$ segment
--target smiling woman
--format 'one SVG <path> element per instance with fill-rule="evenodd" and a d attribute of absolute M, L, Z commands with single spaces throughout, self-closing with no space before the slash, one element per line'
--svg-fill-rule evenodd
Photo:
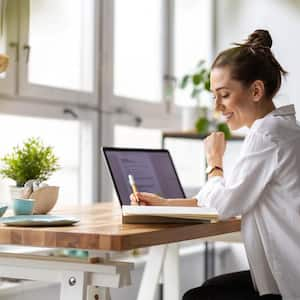
<path fill-rule="evenodd" d="M 212 64 L 211 87 L 215 97 L 216 109 L 222 113 L 231 129 L 237 129 L 243 126 L 248 126 L 250 130 L 244 142 L 240 155 L 230 175 L 224 179 L 222 167 L 226 143 L 223 133 L 215 132 L 205 139 L 205 148 L 209 179 L 197 195 L 190 199 L 163 199 L 156 195 L 145 193 L 138 193 L 139 200 L 142 204 L 151 205 L 201 206 L 216 208 L 221 219 L 227 219 L 238 215 L 242 215 L 242 226 L 241 230 L 251 270 L 223 275 L 209 280 L 200 287 L 189 291 L 184 295 L 183 300 L 210 299 L 220 300 L 261 299 L 300 299 L 299 281 L 300 277 L 299 261 L 300 243 L 299 237 L 300 177 L 300 128 L 296 121 L 294 105 L 275 108 L 273 100 L 281 85 L 281 77 L 286 74 L 271 52 L 272 38 L 267 30 L 255 30 L 245 43 L 236 45 L 220 53 Z M 133 194 L 131 198 L 134 204 Z"/>
<path fill-rule="evenodd" d="M 212 65 L 211 80 L 211 89 L 215 96 L 216 104 L 216 109 L 222 113 L 232 130 L 238 129 L 243 126 L 250 127 L 256 119 L 264 117 L 268 113 L 275 109 L 272 99 L 281 87 L 281 77 L 287 73 L 280 65 L 271 52 L 272 40 L 267 31 L 261 30 L 257 30 L 250 36 L 246 42 L 242 44 L 236 43 L 236 47 L 225 50 L 218 55 Z"/>

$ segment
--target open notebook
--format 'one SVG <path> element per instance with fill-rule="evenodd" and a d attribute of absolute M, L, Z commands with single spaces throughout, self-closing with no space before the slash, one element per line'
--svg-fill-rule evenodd
<path fill-rule="evenodd" d="M 123 205 L 122 210 L 123 222 L 126 223 L 209 223 L 218 221 L 218 214 L 216 210 L 212 208 L 198 207 L 194 207 L 152 206 L 137 206 Z"/>

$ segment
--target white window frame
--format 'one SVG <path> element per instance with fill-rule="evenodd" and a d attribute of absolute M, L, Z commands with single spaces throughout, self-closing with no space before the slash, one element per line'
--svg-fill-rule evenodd
<path fill-rule="evenodd" d="M 10 64 L 6 79 L 0 79 L 0 113 L 21 116 L 45 118 L 52 118 L 64 120 L 70 119 L 70 114 L 64 114 L 65 108 L 75 112 L 76 120 L 80 122 L 80 178 L 78 183 L 80 203 L 84 204 L 99 201 L 100 189 L 99 182 L 100 150 L 99 122 L 100 115 L 98 94 L 100 89 L 99 86 L 100 54 L 99 50 L 100 40 L 100 26 L 101 22 L 100 17 L 100 2 L 95 0 L 95 80 L 94 87 L 95 91 L 89 95 L 83 92 L 68 91 L 61 89 L 26 84 L 27 72 L 26 59 L 26 55 L 22 48 L 26 43 L 28 39 L 28 31 L 26 34 L 26 28 L 28 28 L 28 19 L 24 14 L 28 8 L 29 1 L 25 0 L 8 0 L 13 1 L 16 9 L 8 11 L 18 18 L 18 14 L 23 15 L 20 18 L 20 27 L 12 26 L 13 30 L 7 41 L 7 48 L 10 59 Z"/>
<path fill-rule="evenodd" d="M 78 104 L 84 104 L 96 108 L 98 105 L 98 92 L 97 85 L 99 81 L 99 57 L 98 53 L 99 37 L 99 12 L 100 2 L 96 0 L 95 1 L 94 29 L 95 27 L 94 39 L 95 43 L 93 79 L 94 78 L 93 86 L 94 88 L 93 92 L 88 92 L 52 87 L 43 85 L 33 84 L 28 81 L 28 68 L 27 59 L 28 51 L 25 47 L 29 45 L 29 10 L 30 0 L 9 0 L 11 1 L 15 1 L 16 8 L 14 9 L 14 20 L 18 20 L 18 29 L 16 24 L 9 24 L 12 31 L 9 36 L 7 48 L 11 59 L 11 65 L 8 75 L 13 78 L 6 80 L 0 80 L 1 93 L 12 95 L 19 97 L 25 97 L 43 99 L 46 101 L 64 102 Z M 13 13 L 9 9 L 8 14 Z M 9 17 L 9 21 L 13 19 Z"/>
<path fill-rule="evenodd" d="M 6 47 L 6 53 L 10 58 L 9 64 L 8 68 L 6 72 L 6 77 L 0 79 L 0 90 L 2 94 L 14 95 L 16 92 L 17 73 L 18 63 L 18 29 L 16 25 L 14 20 L 19 19 L 19 13 L 17 3 L 18 0 L 11 0 L 7 2 L 7 6 L 9 5 L 11 9 L 6 9 L 7 14 L 3 15 L 7 22 L 6 22 L 4 30 L 7 29 L 6 33 L 8 37 Z M 2 1 L 2 5 L 6 4 Z"/>
<path fill-rule="evenodd" d="M 163 101 L 159 103 L 154 103 L 113 95 L 113 71 L 114 11 L 114 0 L 104 0 L 102 10 L 102 56 L 103 62 L 102 67 L 101 84 L 102 88 L 101 95 L 101 109 L 106 112 L 114 112 L 121 110 L 126 113 L 120 114 L 116 113 L 112 114 L 107 113 L 102 115 L 101 125 L 102 131 L 102 141 L 104 145 L 113 146 L 114 126 L 118 125 L 133 126 L 134 122 L 132 116 L 142 116 L 143 120 L 141 127 L 144 128 L 170 130 L 174 130 L 174 128 L 180 128 L 180 107 L 175 105 L 174 97 L 174 93 L 167 97 L 167 86 L 173 83 L 175 78 L 174 71 L 174 34 L 175 0 L 163 0 L 163 18 L 164 42 L 162 55 L 164 72 L 164 80 Z M 111 186 L 111 181 L 107 173 L 106 167 L 103 162 L 101 165 L 101 185 L 106 188 L 102 189 L 101 198 L 109 201 L 112 195 Z M 216 0 L 211 0 L 210 6 L 209 10 L 212 18 L 210 29 L 212 38 L 210 46 L 211 48 L 212 58 L 215 53 L 215 39 L 216 35 L 215 14 Z"/>
<path fill-rule="evenodd" d="M 115 124 L 123 124 L 132 125 L 132 118 L 128 117 L 127 113 L 134 116 L 142 113 L 145 124 L 142 127 L 151 128 L 159 128 L 163 127 L 168 128 L 174 128 L 174 120 L 177 125 L 178 118 L 176 108 L 170 100 L 170 102 L 162 101 L 158 103 L 146 101 L 137 100 L 130 98 L 114 95 L 113 90 L 113 57 L 114 21 L 114 0 L 104 0 L 102 10 L 103 14 L 102 33 L 102 57 L 103 61 L 101 85 L 103 87 L 101 95 L 102 100 L 101 105 L 102 110 L 106 112 L 114 112 L 117 116 L 115 119 L 112 115 L 111 118 Z M 165 77 L 167 74 L 167 80 L 173 76 L 172 55 L 173 54 L 171 50 L 172 36 L 168 39 L 165 39 L 164 51 L 162 53 Z M 173 7 L 173 0 L 163 0 L 164 10 L 163 14 L 167 16 L 167 10 Z M 170 18 L 163 18 L 166 20 L 164 26 L 166 35 L 172 31 L 170 24 Z M 120 109 L 125 113 L 122 117 L 122 113 L 118 114 L 118 109 Z M 162 97 L 165 99 L 165 89 Z M 157 119 L 160 121 L 158 125 Z"/>
<path fill-rule="evenodd" d="M 7 114 L 16 116 L 29 117 L 43 118 L 47 117 L 48 119 L 69 120 L 73 117 L 69 114 L 65 114 L 64 111 L 67 108 L 74 112 L 76 116 L 75 120 L 80 122 L 80 129 L 79 134 L 80 146 L 79 144 L 80 152 L 79 165 L 80 167 L 78 184 L 73 188 L 78 189 L 79 197 L 79 204 L 85 204 L 95 202 L 99 199 L 99 186 L 98 182 L 99 174 L 99 150 L 98 121 L 99 117 L 98 112 L 88 109 L 78 108 L 70 105 L 68 106 L 63 105 L 39 103 L 35 101 L 28 101 L 25 103 L 21 100 L 13 100 L 9 98 L 5 98 L 1 97 L 0 102 L 0 114 Z"/>
<path fill-rule="evenodd" d="M 167 99 L 166 94 L 166 83 L 169 84 L 173 77 L 173 54 L 172 50 L 173 36 L 173 28 L 172 24 L 173 20 L 174 3 L 173 0 L 163 0 L 163 16 L 164 44 L 162 48 L 163 70 L 164 77 L 163 92 L 163 101 L 158 103 L 146 101 L 137 100 L 130 98 L 114 95 L 113 86 L 113 74 L 114 21 L 114 0 L 104 0 L 102 10 L 102 54 L 103 63 L 102 67 L 101 86 L 103 87 L 101 93 L 101 107 L 104 112 L 110 112 L 102 114 L 102 141 L 103 145 L 110 146 L 114 144 L 113 138 L 114 134 L 114 126 L 119 125 L 130 126 L 134 126 L 134 116 L 142 116 L 142 121 L 141 128 L 162 129 L 169 130 L 180 127 L 179 109 L 174 105 L 172 97 Z M 105 164 L 102 159 L 101 170 L 101 185 L 104 187 L 101 192 L 101 199 L 106 199 L 111 200 L 112 195 L 111 184 L 111 180 L 107 174 L 107 170 Z"/>

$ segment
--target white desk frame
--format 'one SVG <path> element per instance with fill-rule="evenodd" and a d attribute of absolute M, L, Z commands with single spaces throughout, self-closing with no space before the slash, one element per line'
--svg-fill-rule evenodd
<path fill-rule="evenodd" d="M 20 254 L 0 253 L 0 277 L 14 278 L 40 281 L 52 283 L 61 283 L 60 296 L 60 300 L 93 300 L 97 299 L 102 300 L 110 300 L 109 287 L 118 288 L 130 285 L 131 281 L 130 272 L 133 268 L 133 263 L 111 261 L 105 258 L 101 263 L 76 262 L 66 259 L 64 260 L 54 257 L 36 255 Z"/>
<path fill-rule="evenodd" d="M 172 244 L 161 245 L 150 248 L 147 261 L 142 280 L 137 300 L 153 300 L 160 280 L 161 278 L 163 282 L 163 300 L 180 300 L 180 283 L 179 276 L 180 272 L 179 267 L 179 243 L 174 243 Z M 236 233 L 226 234 L 206 238 L 202 241 L 241 242 L 241 237 L 239 232 Z"/>
<path fill-rule="evenodd" d="M 119 261 L 111 261 L 109 258 L 111 252 L 97 251 L 89 251 L 89 257 L 102 257 L 101 263 L 76 262 L 73 260 L 63 259 L 55 257 L 27 254 L 22 254 L 0 253 L 0 277 L 14 278 L 41 281 L 51 283 L 61 283 L 60 300 L 111 300 L 109 290 L 109 288 L 122 288 L 131 284 L 130 272 L 133 268 L 133 264 Z M 138 295 L 137 300 L 153 300 L 159 283 L 161 278 L 163 281 L 163 300 L 179 300 L 180 292 L 179 269 L 179 243 L 168 244 L 150 247 L 144 272 Z M 241 241 L 239 233 L 221 235 L 205 239 L 205 240 L 216 241 L 239 242 Z"/>

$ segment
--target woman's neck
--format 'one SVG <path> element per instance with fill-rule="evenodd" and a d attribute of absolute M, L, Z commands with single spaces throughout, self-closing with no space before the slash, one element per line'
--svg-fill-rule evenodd
<path fill-rule="evenodd" d="M 263 105 L 258 108 L 260 109 L 257 109 L 253 117 L 253 119 L 250 123 L 248 127 L 250 128 L 255 121 L 264 117 L 271 112 L 276 109 L 276 108 L 272 100 L 266 100 Z"/>

